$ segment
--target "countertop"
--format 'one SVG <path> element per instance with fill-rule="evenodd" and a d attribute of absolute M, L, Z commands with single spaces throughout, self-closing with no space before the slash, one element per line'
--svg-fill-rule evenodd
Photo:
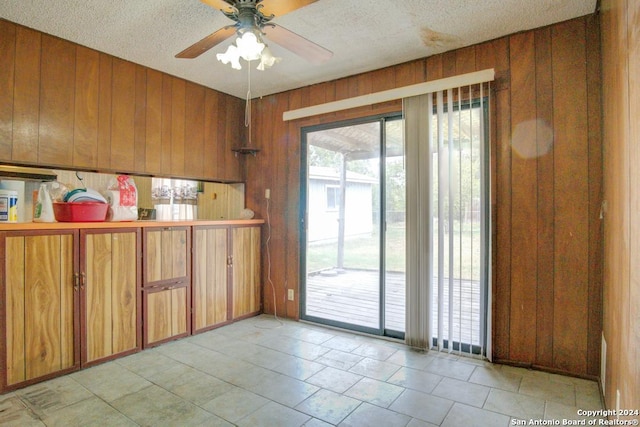
<path fill-rule="evenodd" d="M 223 226 L 260 225 L 266 222 L 262 219 L 253 219 L 249 220 L 201 220 L 179 221 L 166 221 L 144 220 L 117 222 L 64 222 L 42 223 L 29 222 L 15 223 L 0 223 L 0 231 L 44 230 L 75 229 L 102 229 L 143 227 L 164 227 L 187 226 L 206 226 L 210 225 L 219 226 Z"/>

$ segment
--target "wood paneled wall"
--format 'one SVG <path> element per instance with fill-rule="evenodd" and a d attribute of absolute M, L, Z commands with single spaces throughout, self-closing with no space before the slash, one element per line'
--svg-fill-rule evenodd
<path fill-rule="evenodd" d="M 604 337 L 607 343 L 606 371 L 603 379 L 607 408 L 616 409 L 616 393 L 620 392 L 619 408 L 640 408 L 640 167 L 640 44 L 640 0 L 603 0 L 601 8 L 603 81 L 603 137 L 605 158 L 604 191 L 606 203 L 605 219 L 604 284 Z"/>
<path fill-rule="evenodd" d="M 10 163 L 176 177 L 235 182 L 244 180 L 243 158 L 236 158 L 230 148 L 242 145 L 244 134 L 242 100 L 166 74 L 0 19 L 0 161 Z"/>
<path fill-rule="evenodd" d="M 210 183 L 208 182 L 204 184 L 204 191 L 198 195 L 198 219 L 216 220 L 231 219 L 239 219 L 245 203 L 245 185 L 241 183 L 235 184 L 230 184 Z"/>
<path fill-rule="evenodd" d="M 585 376 L 597 376 L 599 369 L 602 299 L 602 225 L 599 216 L 602 176 L 599 26 L 597 16 L 588 16 L 552 26 L 529 31 L 399 65 L 254 100 L 256 145 L 262 150 L 257 157 L 247 159 L 247 206 L 266 218 L 265 188 L 271 188 L 271 279 L 275 287 L 275 305 L 268 279 L 263 277 L 265 311 L 292 318 L 298 318 L 299 268 L 300 130 L 303 126 L 401 110 L 400 102 L 392 102 L 291 122 L 281 121 L 284 111 L 488 68 L 495 68 L 491 138 L 493 246 L 493 351 L 494 360 Z M 295 289 L 296 301 L 286 301 L 287 289 Z"/>

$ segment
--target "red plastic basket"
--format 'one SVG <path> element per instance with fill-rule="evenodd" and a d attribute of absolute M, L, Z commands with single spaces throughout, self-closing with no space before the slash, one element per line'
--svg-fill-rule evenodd
<path fill-rule="evenodd" d="M 57 221 L 62 222 L 101 222 L 106 220 L 107 213 L 109 205 L 105 203 L 93 202 L 54 202 L 53 205 L 54 214 Z"/>

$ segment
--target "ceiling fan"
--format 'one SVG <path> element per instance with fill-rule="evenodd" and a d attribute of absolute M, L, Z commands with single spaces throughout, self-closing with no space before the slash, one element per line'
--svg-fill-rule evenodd
<path fill-rule="evenodd" d="M 190 59 L 195 58 L 234 35 L 238 34 L 237 47 L 232 45 L 226 53 L 217 55 L 218 59 L 224 63 L 232 62 L 232 68 L 241 68 L 237 59 L 241 57 L 248 61 L 261 58 L 259 69 L 264 69 L 265 64 L 270 66 L 279 59 L 272 56 L 262 41 L 263 36 L 283 47 L 313 63 L 322 63 L 332 58 L 332 52 L 293 32 L 273 23 L 273 19 L 313 3 L 318 0 L 200 0 L 204 3 L 219 10 L 226 16 L 235 22 L 235 24 L 223 27 L 177 54 L 175 57 Z M 249 48 L 250 42 L 254 50 L 246 55 L 240 52 L 240 49 Z"/>

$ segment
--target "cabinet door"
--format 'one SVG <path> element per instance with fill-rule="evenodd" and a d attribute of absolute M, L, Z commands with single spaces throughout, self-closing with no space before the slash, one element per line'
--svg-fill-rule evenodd
<path fill-rule="evenodd" d="M 201 331 L 226 322 L 230 319 L 228 311 L 228 287 L 229 283 L 228 248 L 228 228 L 216 228 L 194 227 L 193 231 L 194 237 L 193 280 L 193 322 L 194 332 Z"/>
<path fill-rule="evenodd" d="M 188 294 L 189 288 L 186 286 L 168 287 L 153 287 L 144 289 L 145 305 L 144 335 L 145 347 L 147 347 L 172 339 L 188 335 L 189 331 L 189 322 L 187 308 Z"/>
<path fill-rule="evenodd" d="M 176 282 L 188 283 L 189 276 L 190 244 L 190 238 L 189 227 L 167 227 L 163 228 L 146 228 L 144 232 L 145 238 L 144 250 L 145 272 L 143 280 L 145 286 L 163 283 L 178 283 Z"/>
<path fill-rule="evenodd" d="M 145 264 L 143 282 L 144 304 L 143 336 L 145 347 L 157 343 L 190 334 L 191 319 L 188 310 L 190 299 L 190 256 L 191 250 L 190 227 L 166 227 L 162 228 L 145 228 L 144 233 L 144 246 L 143 251 Z"/>
<path fill-rule="evenodd" d="M 6 341 L 5 345 L 6 381 L 4 385 L 9 386 L 58 373 L 70 371 L 79 367 L 78 328 L 78 292 L 74 272 L 77 261 L 76 232 L 62 232 L 58 234 L 42 235 L 30 234 L 8 233 L 4 241 L 5 263 L 5 282 L 4 295 L 6 299 L 5 314 Z"/>
<path fill-rule="evenodd" d="M 83 338 L 82 361 L 83 365 L 116 355 L 122 355 L 134 352 L 141 348 L 140 332 L 141 316 L 139 293 L 140 277 L 139 239 L 140 233 L 136 228 L 114 231 L 83 231 L 81 244 L 83 267 L 81 271 L 82 280 L 81 284 L 83 307 Z"/>
<path fill-rule="evenodd" d="M 233 268 L 232 272 L 233 312 L 233 319 L 247 316 L 258 313 L 261 309 L 260 298 L 261 294 L 260 277 L 260 227 L 239 227 L 232 229 L 232 239 L 233 253 L 232 258 Z"/>

